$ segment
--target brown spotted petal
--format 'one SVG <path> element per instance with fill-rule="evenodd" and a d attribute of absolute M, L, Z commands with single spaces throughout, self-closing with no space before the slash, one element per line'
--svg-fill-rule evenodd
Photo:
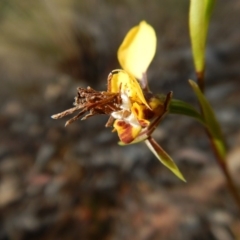
<path fill-rule="evenodd" d="M 132 142 L 138 136 L 142 129 L 142 127 L 137 125 L 131 125 L 131 124 L 126 122 L 122 120 L 116 120 L 113 125 L 114 127 L 117 131 L 119 137 L 122 143 L 123 142 L 124 144 L 128 144 Z"/>

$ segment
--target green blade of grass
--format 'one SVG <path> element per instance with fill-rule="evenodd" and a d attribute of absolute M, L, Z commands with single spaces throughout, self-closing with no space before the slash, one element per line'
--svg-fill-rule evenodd
<path fill-rule="evenodd" d="M 169 113 L 174 114 L 178 114 L 187 116 L 192 117 L 198 120 L 201 124 L 205 125 L 205 122 L 203 118 L 197 110 L 191 105 L 183 101 L 175 99 L 171 99 L 171 101 L 169 107 Z"/>
<path fill-rule="evenodd" d="M 197 73 L 200 74 L 204 72 L 205 60 L 205 48 L 208 28 L 210 19 L 212 12 L 214 6 L 215 0 L 191 0 L 190 2 L 189 21 L 190 35 L 193 55 L 195 67 Z"/>
<path fill-rule="evenodd" d="M 202 112 L 206 126 L 212 138 L 213 142 L 218 152 L 222 159 L 225 159 L 226 155 L 226 147 L 224 139 L 222 133 L 221 128 L 216 118 L 212 108 L 205 96 L 203 94 L 199 87 L 194 81 L 190 80 L 189 81 L 189 82 L 195 93 L 196 97 L 197 97 L 201 107 L 202 111 Z"/>

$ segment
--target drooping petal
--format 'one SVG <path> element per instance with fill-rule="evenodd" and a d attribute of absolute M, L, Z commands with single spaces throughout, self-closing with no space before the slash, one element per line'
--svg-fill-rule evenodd
<path fill-rule="evenodd" d="M 123 142 L 124 144 L 128 144 L 130 143 L 137 137 L 141 130 L 142 129 L 140 125 L 134 125 L 134 126 L 122 120 L 116 120 L 114 123 L 113 127 L 117 130 L 118 135 L 122 143 Z"/>
<path fill-rule="evenodd" d="M 187 182 L 186 181 L 179 169 L 172 159 L 157 143 L 152 137 L 149 137 L 145 142 L 149 148 L 158 159 L 161 163 L 174 173 L 178 178 L 185 182 Z"/>
<path fill-rule="evenodd" d="M 137 80 L 130 74 L 123 70 L 114 70 L 109 74 L 108 81 L 108 91 L 114 93 L 122 92 L 126 94 L 133 101 L 135 101 L 143 104 L 150 108 L 144 96 L 141 88 Z"/>
<path fill-rule="evenodd" d="M 157 40 L 155 31 L 152 26 L 142 20 L 139 25 L 132 28 L 127 34 L 120 47 L 118 51 L 118 59 L 120 64 L 123 69 L 129 72 L 138 79 L 142 79 L 144 73 L 146 73 L 147 69 L 153 58 L 155 54 L 156 50 Z"/>

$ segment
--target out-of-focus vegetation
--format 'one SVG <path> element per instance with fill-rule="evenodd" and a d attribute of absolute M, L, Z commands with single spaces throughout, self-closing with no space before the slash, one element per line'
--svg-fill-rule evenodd
<path fill-rule="evenodd" d="M 134 24 L 138 23 L 140 19 L 146 18 L 156 26 L 161 26 L 161 28 L 172 28 L 171 33 L 177 35 L 180 31 L 175 28 L 176 24 L 170 23 L 165 27 L 164 19 L 174 21 L 171 17 L 175 16 L 176 22 L 183 17 L 187 19 L 184 15 L 187 9 L 187 0 L 180 3 L 173 1 L 152 1 L 148 2 L 128 1 L 98 1 L 94 0 L 86 1 L 66 0 L 38 1 L 21 1 L 11 0 L 1 2 L 1 18 L 0 29 L 1 33 L 0 46 L 0 58 L 4 60 L 4 65 L 9 64 L 21 72 L 24 65 L 43 65 L 48 68 L 54 66 L 61 65 L 63 69 L 75 77 L 85 77 L 89 78 L 93 81 L 97 81 L 100 73 L 106 68 L 106 64 L 115 58 L 116 51 L 126 31 Z M 166 29 L 158 33 L 164 39 L 164 31 L 170 31 Z M 107 68 L 109 69 L 117 67 L 116 62 Z M 152 12 L 156 14 L 149 14 Z"/>
<path fill-rule="evenodd" d="M 213 239 L 222 240 L 221 236 L 231 240 L 240 235 L 235 206 L 227 192 L 224 181 L 214 161 L 202 128 L 199 124 L 183 117 L 167 117 L 153 135 L 173 157 L 188 181 L 184 186 L 166 171 L 152 155 L 140 145 L 121 148 L 117 145 L 117 140 L 109 129 L 102 129 L 106 119 L 100 116 L 92 121 L 75 123 L 64 129 L 64 120 L 54 121 L 49 116 L 72 106 L 77 87 L 89 85 L 99 90 L 106 90 L 106 77 L 110 71 L 119 67 L 117 60 L 117 50 L 127 31 L 142 20 L 148 21 L 155 29 L 158 36 L 157 53 L 148 71 L 151 89 L 157 93 L 166 93 L 172 89 L 175 98 L 187 100 L 193 103 L 196 99 L 190 93 L 187 80 L 194 77 L 194 67 L 192 61 L 188 27 L 189 0 L 150 0 L 146 1 L 130 0 L 1 0 L 0 5 L 0 192 L 0 239 L 26 240 L 31 239 L 82 239 L 86 240 L 105 239 L 127 239 L 146 240 L 165 239 L 170 240 Z M 206 58 L 208 65 L 206 72 L 207 96 L 216 111 L 225 135 L 229 140 L 229 159 L 234 178 L 239 187 L 239 145 L 240 141 L 239 124 L 239 98 L 240 76 L 239 67 L 240 61 L 239 44 L 240 34 L 238 30 L 240 5 L 238 0 L 227 1 L 218 0 L 213 14 L 208 41 Z"/>

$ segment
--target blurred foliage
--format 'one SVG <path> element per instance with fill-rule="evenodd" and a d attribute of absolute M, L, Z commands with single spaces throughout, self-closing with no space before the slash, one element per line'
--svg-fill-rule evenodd
<path fill-rule="evenodd" d="M 10 0 L 8 1 L 1 1 L 0 16 L 0 29 L 1 33 L 0 44 L 0 60 L 4 59 L 4 68 L 8 68 L 9 65 L 14 66 L 15 71 L 10 70 L 12 75 L 14 71 L 18 75 L 23 69 L 25 65 L 29 65 L 28 72 L 32 68 L 42 65 L 46 68 L 57 66 L 64 72 L 77 79 L 84 78 L 91 82 L 97 81 L 112 69 L 117 67 L 116 51 L 125 33 L 130 27 L 139 22 L 139 19 L 145 19 L 155 26 L 157 31 L 159 27 L 163 29 L 158 33 L 163 36 L 165 25 L 161 19 L 171 19 L 171 15 L 176 18 L 184 16 L 188 7 L 188 0 L 177 2 L 175 0 L 163 1 L 146 1 L 126 0 L 122 1 L 112 0 L 99 1 L 93 0 L 88 1 L 66 0 L 38 0 L 34 1 L 28 0 L 22 1 Z M 172 29 L 173 38 L 178 32 L 176 25 L 172 25 Z M 160 37 L 163 41 L 166 37 Z M 154 12 L 159 14 L 149 14 Z"/>
<path fill-rule="evenodd" d="M 157 53 L 149 70 L 152 88 L 156 92 L 173 90 L 175 98 L 194 100 L 186 81 L 193 72 L 188 31 L 188 20 L 189 0 L 151 0 L 147 1 L 131 0 L 0 0 L 0 76 L 1 86 L 0 91 L 1 113 L 0 121 L 1 189 L 0 200 L 2 204 L 0 238 L 7 239 L 114 239 L 214 239 L 216 235 L 225 233 L 232 234 L 229 229 L 235 229 L 239 236 L 239 220 L 235 220 L 236 214 L 235 207 L 226 191 L 222 176 L 212 163 L 212 157 L 202 129 L 199 125 L 180 117 L 170 116 L 155 133 L 156 138 L 171 152 L 188 180 L 188 184 L 182 185 L 164 168 L 158 162 L 147 149 L 139 145 L 126 147 L 124 150 L 116 145 L 117 140 L 109 130 L 102 129 L 104 118 L 73 125 L 67 129 L 63 128 L 64 122 L 50 120 L 50 115 L 71 105 L 77 86 L 103 84 L 95 89 L 106 89 L 106 77 L 111 70 L 118 67 L 116 52 L 127 31 L 143 19 L 149 22 L 156 30 L 158 36 Z M 232 139 L 230 143 L 233 148 L 231 158 L 236 179 L 239 179 L 239 146 L 240 132 L 235 130 L 239 127 L 239 32 L 237 27 L 240 23 L 239 12 L 240 6 L 239 1 L 218 0 L 210 28 L 207 49 L 207 60 L 210 64 L 211 74 L 207 74 L 211 104 L 220 111 L 220 122 L 224 124 L 224 132 Z"/>

